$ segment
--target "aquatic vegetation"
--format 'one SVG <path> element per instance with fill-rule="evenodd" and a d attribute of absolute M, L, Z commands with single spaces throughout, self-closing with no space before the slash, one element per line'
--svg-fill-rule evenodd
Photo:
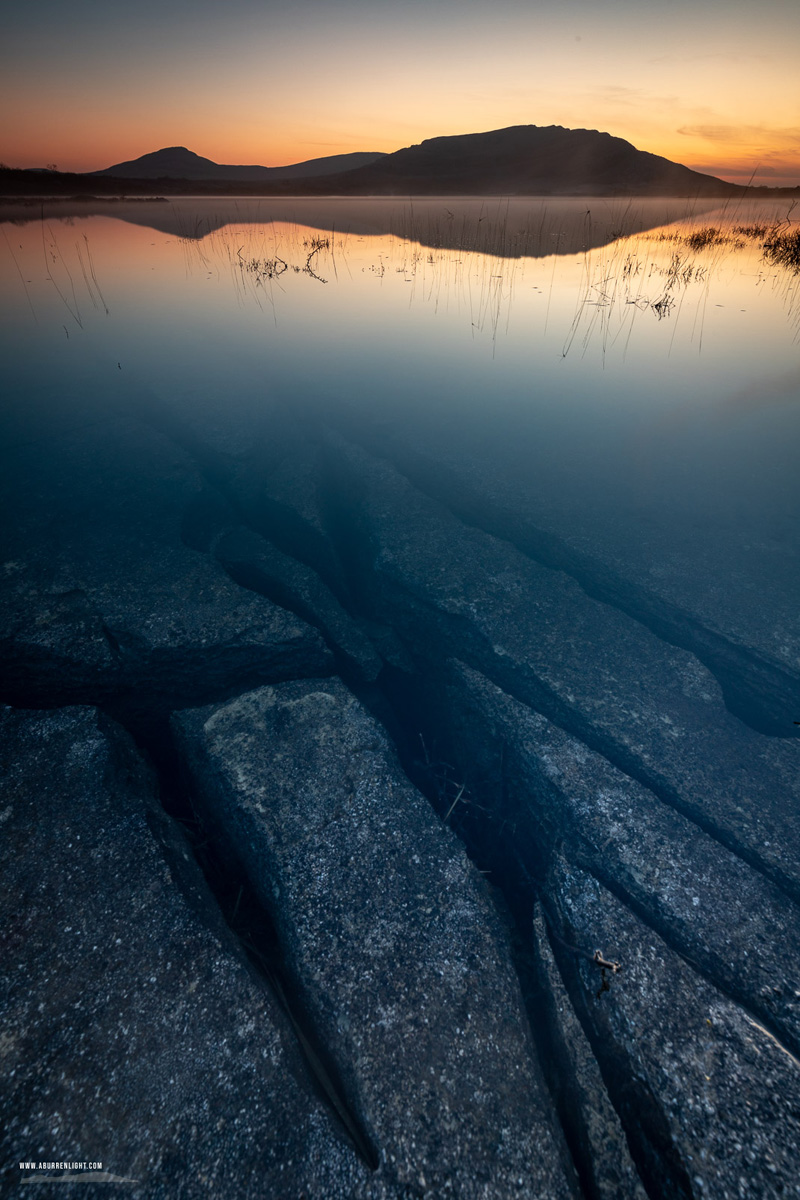
<path fill-rule="evenodd" d="M 733 228 L 733 233 L 747 239 L 755 240 L 765 237 L 773 226 L 763 223 L 756 223 L 747 225 L 735 225 Z"/>
<path fill-rule="evenodd" d="M 397 306 L 396 282 L 406 295 L 399 305 L 461 315 L 471 340 L 488 339 L 492 355 L 512 321 L 534 337 L 555 338 L 562 356 L 579 340 L 584 352 L 605 354 L 616 340 L 625 356 L 629 341 L 646 339 L 644 321 L 666 325 L 656 337 L 667 353 L 688 339 L 699 346 L 713 309 L 730 309 L 730 286 L 736 278 L 741 312 L 759 290 L 776 289 L 792 322 L 797 323 L 798 224 L 784 205 L 758 203 L 717 205 L 710 202 L 539 198 L 362 201 L 346 205 L 231 206 L 226 210 L 178 205 L 167 223 L 184 255 L 186 275 L 206 290 L 206 281 L 230 279 L 240 306 L 254 305 L 276 319 L 294 288 L 334 282 L 351 294 L 358 277 L 366 288 L 381 283 L 386 304 Z M 65 315 L 83 330 L 89 308 L 109 312 L 85 238 L 59 245 L 54 231 L 70 219 L 67 213 L 56 222 L 40 221 L 39 262 L 44 251 L 48 284 Z M 29 274 L 21 261 L 15 267 L 25 287 Z M 61 336 L 74 333 L 68 320 Z"/>
<path fill-rule="evenodd" d="M 713 247 L 724 246 L 731 249 L 740 250 L 754 243 L 760 243 L 765 260 L 774 265 L 783 266 L 793 270 L 800 268 L 800 229 L 791 229 L 788 215 L 784 220 L 771 222 L 757 221 L 746 224 L 734 224 L 726 228 L 719 226 L 703 226 L 687 231 L 681 228 L 661 230 L 655 235 L 644 235 L 652 241 L 681 243 L 696 252 Z"/>
<path fill-rule="evenodd" d="M 729 240 L 729 237 L 721 232 L 719 228 L 715 227 L 703 227 L 693 231 L 684 237 L 685 244 L 694 250 L 702 249 L 710 245 L 720 244 Z"/>
<path fill-rule="evenodd" d="M 318 253 L 322 250 L 330 248 L 331 243 L 328 237 L 315 236 L 311 238 L 304 240 L 303 244 L 308 250 L 305 266 L 302 268 L 294 268 L 296 272 L 302 271 L 322 283 L 328 282 L 320 276 L 312 266 L 312 261 Z"/>
<path fill-rule="evenodd" d="M 267 259 L 254 258 L 246 260 L 240 256 L 240 269 L 253 277 L 256 286 L 262 285 L 265 280 L 271 280 L 277 278 L 289 269 L 286 261 L 278 256 Z"/>
<path fill-rule="evenodd" d="M 763 244 L 763 252 L 766 260 L 776 265 L 783 266 L 795 272 L 800 272 L 800 229 L 786 232 L 773 231 Z"/>

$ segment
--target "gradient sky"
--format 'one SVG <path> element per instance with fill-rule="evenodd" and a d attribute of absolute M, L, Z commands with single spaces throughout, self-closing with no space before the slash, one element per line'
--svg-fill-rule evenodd
<path fill-rule="evenodd" d="M 215 0 L 33 0 L 5 10 L 0 27 L 0 160 L 12 166 L 58 165 L 61 170 L 92 171 L 169 145 L 183 145 L 218 162 L 279 165 L 351 150 L 394 150 L 429 137 L 525 124 L 596 128 L 626 138 L 636 146 L 729 179 L 800 185 L 800 3 L 795 0 L 575 0 L 327 0 L 232 0 L 226 6 Z"/>

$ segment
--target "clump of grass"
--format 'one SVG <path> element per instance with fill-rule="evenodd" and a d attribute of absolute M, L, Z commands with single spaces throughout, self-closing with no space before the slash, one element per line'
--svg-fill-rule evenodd
<path fill-rule="evenodd" d="M 785 267 L 796 272 L 800 271 L 800 228 L 789 232 L 780 232 L 774 231 L 764 242 L 762 248 L 765 259 L 771 263 Z"/>
<path fill-rule="evenodd" d="M 265 280 L 271 280 L 280 276 L 288 269 L 288 264 L 278 256 L 270 259 L 261 259 L 257 258 L 245 259 L 238 253 L 240 270 L 254 276 L 256 286 L 261 286 Z"/>
<path fill-rule="evenodd" d="M 747 225 L 738 225 L 733 227 L 733 233 L 742 237 L 749 239 L 756 240 L 764 238 L 773 227 L 764 223 Z"/>
<path fill-rule="evenodd" d="M 651 307 L 659 320 L 661 320 L 669 315 L 675 303 L 674 299 L 667 291 L 658 301 L 651 304 Z"/>
<path fill-rule="evenodd" d="M 703 249 L 711 245 L 720 244 L 730 239 L 723 234 L 718 227 L 703 227 L 693 231 L 684 238 L 685 244 L 694 250 L 698 250 Z"/>
<path fill-rule="evenodd" d="M 679 253 L 675 251 L 669 265 L 661 274 L 665 274 L 667 278 L 667 290 L 680 285 L 688 285 L 692 280 L 701 281 L 706 275 L 706 269 L 697 266 Z"/>
<path fill-rule="evenodd" d="M 744 248 L 750 242 L 760 242 L 764 259 L 772 264 L 786 268 L 794 272 L 800 272 L 800 229 L 788 230 L 788 217 L 783 221 L 771 223 L 756 222 L 723 228 L 712 226 L 704 226 L 687 233 L 672 230 L 659 232 L 653 239 L 662 242 L 676 242 L 686 246 L 693 251 L 699 251 L 712 246 L 727 245 L 736 250 Z M 702 269 L 688 267 L 677 252 L 667 272 L 670 281 L 688 283 L 692 275 L 696 279 L 702 278 Z M 627 264 L 623 273 L 626 277 L 633 272 Z"/>
<path fill-rule="evenodd" d="M 639 260 L 637 255 L 629 253 L 626 256 L 622 271 L 622 278 L 628 279 L 639 274 L 642 269 L 642 265 Z"/>

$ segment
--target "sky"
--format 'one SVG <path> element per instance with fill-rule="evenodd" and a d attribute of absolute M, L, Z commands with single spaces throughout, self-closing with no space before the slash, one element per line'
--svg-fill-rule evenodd
<path fill-rule="evenodd" d="M 0 161 L 16 167 L 55 165 L 66 172 L 96 170 L 166 146 L 182 145 L 219 163 L 277 166 L 347 151 L 391 151 L 434 137 L 528 124 L 597 129 L 625 138 L 637 147 L 736 182 L 800 186 L 800 3 L 795 0 L 605 0 L 319 0 L 144 0 L 31 0 L 6 7 L 0 22 Z"/>

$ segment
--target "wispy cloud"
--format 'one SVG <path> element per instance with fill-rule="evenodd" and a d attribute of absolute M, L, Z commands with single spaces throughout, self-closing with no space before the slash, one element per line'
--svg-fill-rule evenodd
<path fill-rule="evenodd" d="M 686 125 L 678 128 L 676 132 L 682 136 L 696 137 L 715 142 L 739 143 L 743 140 L 738 129 L 734 126 L 718 125 Z"/>
<path fill-rule="evenodd" d="M 742 146 L 800 146 L 800 127 L 772 127 L 761 125 L 719 124 L 701 124 L 682 125 L 675 131 L 680 135 L 699 138 L 716 143 L 734 144 Z"/>

